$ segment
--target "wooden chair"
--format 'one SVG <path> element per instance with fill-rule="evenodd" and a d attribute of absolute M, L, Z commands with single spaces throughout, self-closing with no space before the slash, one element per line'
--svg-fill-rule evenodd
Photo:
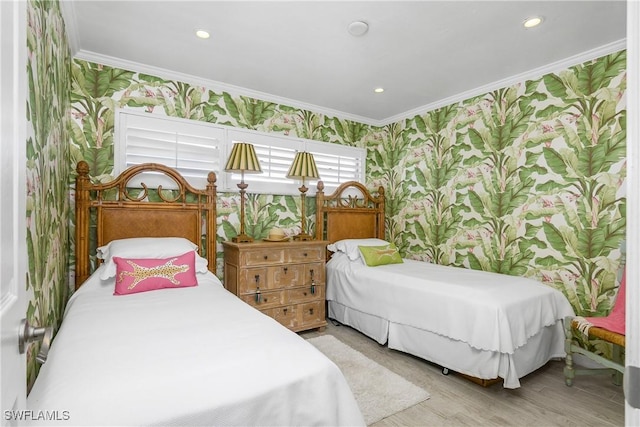
<path fill-rule="evenodd" d="M 564 370 L 565 382 L 568 386 L 572 386 L 575 375 L 586 375 L 607 374 L 612 375 L 613 384 L 621 385 L 624 372 L 625 324 L 625 314 L 626 272 L 623 274 L 615 304 L 613 309 L 609 315 L 604 317 L 589 317 L 585 318 L 569 316 L 565 318 L 565 338 L 566 364 Z M 590 339 L 596 339 L 612 344 L 612 359 L 607 358 L 586 349 L 578 344 L 573 335 L 577 331 Z M 604 367 L 592 369 L 587 368 L 575 369 L 573 363 L 573 357 L 576 353 L 581 354 Z"/>

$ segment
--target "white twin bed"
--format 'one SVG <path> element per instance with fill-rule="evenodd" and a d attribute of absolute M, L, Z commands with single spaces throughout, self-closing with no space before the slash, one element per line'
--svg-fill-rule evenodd
<path fill-rule="evenodd" d="M 108 186 L 88 184 L 86 164 L 80 163 L 76 192 L 78 259 L 76 263 L 77 290 L 68 303 L 62 325 L 27 400 L 28 408 L 34 411 L 64 411 L 64 416 L 47 424 L 72 425 L 274 425 L 364 425 L 364 420 L 349 387 L 337 366 L 302 338 L 243 302 L 227 291 L 215 274 L 215 177 L 211 176 L 206 193 L 192 189 L 173 170 L 150 164 L 132 168 Z M 133 196 L 127 192 L 127 181 L 137 174 L 151 170 L 167 174 L 182 188 L 196 194 L 195 209 L 187 208 L 192 199 L 162 194 L 159 202 L 149 202 L 149 193 Z M 97 210 L 98 243 L 105 262 L 94 272 L 89 274 L 89 208 Z M 195 254 L 188 263 L 175 260 L 190 247 L 207 253 L 206 259 Z M 205 227 L 214 244 L 197 245 Z M 117 189 L 119 202 L 106 201 L 113 189 Z M 154 288 L 139 292 L 151 277 Z M 189 281 L 179 274 L 193 273 Z M 116 283 L 130 285 L 119 288 Z"/>
<path fill-rule="evenodd" d="M 400 258 L 396 251 L 396 263 L 368 266 L 364 261 L 360 247 L 376 247 L 388 258 L 393 250 L 386 241 L 376 238 L 384 235 L 384 191 L 376 198 L 358 183 L 347 183 L 338 188 L 332 195 L 326 196 L 320 187 L 317 196 L 317 237 L 330 241 L 331 258 L 327 265 L 327 286 L 328 316 L 359 331 L 392 349 L 403 351 L 473 378 L 477 382 L 487 385 L 501 377 L 505 388 L 520 387 L 519 379 L 547 363 L 550 359 L 565 357 L 562 319 L 573 312 L 568 301 L 561 292 L 531 279 L 468 269 L 444 266 Z"/>

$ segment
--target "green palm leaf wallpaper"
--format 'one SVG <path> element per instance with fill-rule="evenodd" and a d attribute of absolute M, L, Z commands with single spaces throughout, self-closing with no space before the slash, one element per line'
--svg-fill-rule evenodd
<path fill-rule="evenodd" d="M 371 149 L 368 182 L 372 188 L 382 184 L 387 190 L 389 236 L 407 257 L 444 264 L 535 278 L 562 291 L 569 299 L 578 315 L 605 315 L 611 308 L 618 284 L 616 278 L 621 262 L 621 246 L 625 237 L 626 122 L 625 118 L 626 52 L 622 51 L 534 80 L 508 87 L 387 126 L 384 139 Z"/>
<path fill-rule="evenodd" d="M 296 137 L 302 137 L 354 146 L 364 146 L 370 127 L 363 124 L 246 97 L 241 95 L 215 91 L 210 88 L 201 87 L 79 60 L 75 60 L 72 65 L 71 94 L 72 104 L 71 145 L 70 166 L 72 171 L 69 184 L 73 186 L 75 166 L 80 159 L 89 163 L 92 178 L 96 181 L 111 180 L 114 168 L 114 121 L 117 108 L 121 108 L 196 120 Z M 295 228 L 300 222 L 299 196 L 248 194 L 247 205 L 247 232 L 258 240 L 267 236 L 271 227 Z M 221 193 L 218 202 L 218 239 L 220 243 L 237 235 L 239 231 L 239 193 Z M 311 229 L 315 222 L 315 207 L 311 202 L 306 212 Z M 222 250 L 218 254 L 218 271 L 222 273 Z"/>
<path fill-rule="evenodd" d="M 445 264 L 536 278 L 564 292 L 579 315 L 607 314 L 618 291 L 616 276 L 623 260 L 620 248 L 625 238 L 626 116 L 626 51 L 615 53 L 529 81 L 525 81 L 384 126 L 374 126 L 223 91 L 70 58 L 68 44 L 58 2 L 31 0 L 28 4 L 28 68 L 29 84 L 28 195 L 27 228 L 29 252 L 29 320 L 35 323 L 59 324 L 69 294 L 68 273 L 73 270 L 73 211 L 69 205 L 78 160 L 87 160 L 94 181 L 110 181 L 114 166 L 114 121 L 116 108 L 207 122 L 367 148 L 367 187 L 385 186 L 387 201 L 387 239 L 395 243 L 405 257 Z M 299 223 L 299 196 L 249 194 L 247 204 L 248 232 L 257 238 L 265 238 L 271 226 L 293 227 Z M 238 193 L 220 194 L 218 209 L 219 242 L 231 238 L 238 232 Z M 32 382 L 37 372 L 32 346 L 29 357 L 29 377 Z M 316 219 L 311 202 L 307 214 L 312 230 Z"/>
<path fill-rule="evenodd" d="M 113 136 L 115 107 L 128 108 L 286 135 L 309 137 L 368 149 L 367 182 L 372 189 L 382 184 L 387 190 L 387 235 L 406 257 L 476 269 L 533 277 L 564 291 L 578 313 L 589 315 L 605 314 L 610 309 L 617 285 L 616 276 L 620 261 L 620 247 L 625 231 L 624 163 L 625 157 L 625 55 L 623 51 L 532 81 L 527 81 L 380 128 L 236 95 L 76 60 L 72 68 L 73 130 L 72 165 L 80 159 L 88 160 L 95 179 L 108 179 L 113 170 Z M 257 238 L 265 237 L 272 226 L 293 227 L 298 221 L 297 197 L 273 195 L 249 195 L 247 208 L 248 230 Z M 219 241 L 232 237 L 238 232 L 237 193 L 220 195 Z M 312 225 L 314 212 L 308 212 Z"/>
<path fill-rule="evenodd" d="M 62 16 L 57 2 L 41 1 L 31 1 L 27 7 L 27 75 L 29 96 L 27 102 L 27 213 L 27 248 L 28 254 L 27 295 L 28 301 L 27 318 L 31 324 L 58 327 L 69 295 L 69 289 L 67 285 L 69 253 L 68 235 L 70 214 L 68 193 L 69 156 L 68 113 L 70 105 L 69 81 L 69 66 L 71 62 Z M 34 359 L 39 349 L 39 343 L 29 346 L 27 357 L 27 381 L 29 388 L 35 380 L 40 365 Z"/>

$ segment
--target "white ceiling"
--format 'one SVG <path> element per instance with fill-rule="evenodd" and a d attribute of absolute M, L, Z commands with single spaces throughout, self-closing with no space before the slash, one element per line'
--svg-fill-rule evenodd
<path fill-rule="evenodd" d="M 219 84 L 254 97 L 323 112 L 330 112 L 371 124 L 382 124 L 404 117 L 409 113 L 433 108 L 547 72 L 573 65 L 625 47 L 626 23 L 626 3 L 622 0 L 594 1 L 190 1 L 101 1 L 63 0 L 63 9 L 73 55 L 79 58 L 142 72 L 152 71 L 163 77 L 181 76 L 190 81 Z M 365 21 L 370 27 L 365 36 L 353 37 L 346 29 L 355 20 Z M 525 30 L 521 23 L 531 15 L 543 16 L 543 24 L 533 29 Z M 198 39 L 193 33 L 203 28 L 212 34 L 208 40 Z M 384 87 L 385 93 L 375 94 L 373 88 Z"/>

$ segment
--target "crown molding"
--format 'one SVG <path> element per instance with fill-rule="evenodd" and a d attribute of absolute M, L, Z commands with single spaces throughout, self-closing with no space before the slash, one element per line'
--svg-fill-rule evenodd
<path fill-rule="evenodd" d="M 511 86 L 524 81 L 537 79 L 547 74 L 558 72 L 585 62 L 622 50 L 626 48 L 626 38 L 620 40 L 586 51 L 564 59 L 560 61 L 555 62 L 500 80 L 469 90 L 399 114 L 383 120 L 386 124 L 400 121 L 424 114 L 434 110 L 478 96 L 502 88 Z"/>
<path fill-rule="evenodd" d="M 78 51 L 74 57 L 78 59 L 122 69 L 154 75 L 169 80 L 175 80 L 209 88 L 220 91 L 224 91 L 319 113 L 329 116 L 350 120 L 369 125 L 380 127 L 424 114 L 430 111 L 487 93 L 497 89 L 513 85 L 528 80 L 536 79 L 546 74 L 557 72 L 568 68 L 626 48 L 626 38 L 581 53 L 547 65 L 475 88 L 399 114 L 380 120 L 356 115 L 275 95 L 225 83 L 135 62 L 83 50 Z M 70 39 L 73 35 L 74 28 L 69 28 Z M 68 10 L 73 14 L 73 7 Z"/>
<path fill-rule="evenodd" d="M 279 104 L 311 111 L 330 116 L 333 116 L 375 126 L 379 123 L 369 118 L 352 114 L 349 113 L 299 101 L 222 82 L 203 78 L 162 68 L 127 60 L 83 50 L 80 50 L 74 58 L 136 72 L 140 72 L 163 78 L 169 80 L 175 80 L 220 91 L 224 91 Z"/>

